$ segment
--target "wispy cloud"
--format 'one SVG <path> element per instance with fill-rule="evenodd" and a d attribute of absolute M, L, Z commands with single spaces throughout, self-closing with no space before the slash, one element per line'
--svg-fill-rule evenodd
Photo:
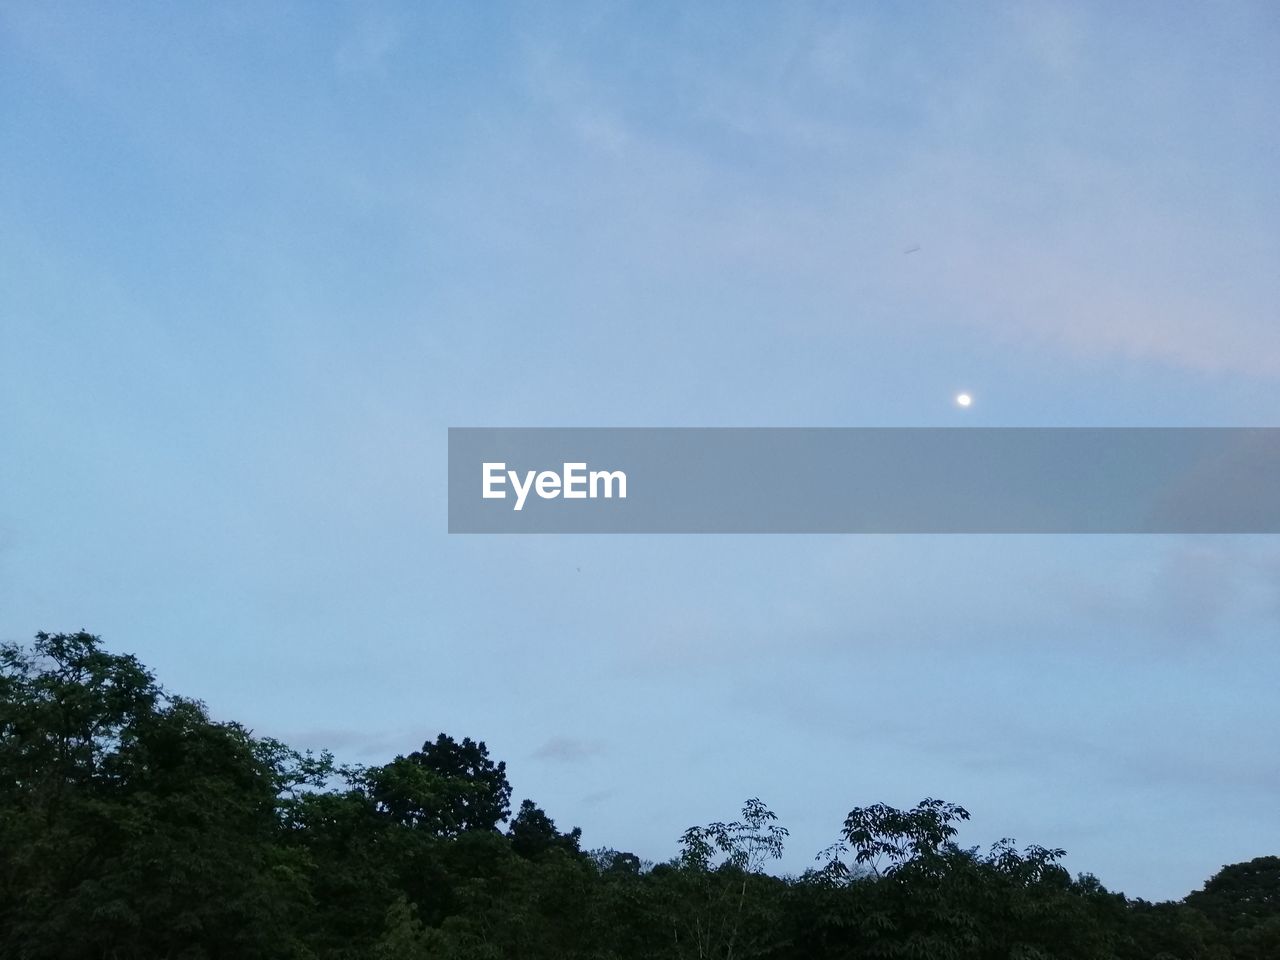
<path fill-rule="evenodd" d="M 539 759 L 567 763 L 581 763 L 602 755 L 606 749 L 600 741 L 561 736 L 557 736 L 549 739 L 534 751 L 533 756 Z"/>
<path fill-rule="evenodd" d="M 1124 636 L 1126 645 L 1148 657 L 1161 650 L 1181 656 L 1196 650 L 1238 645 L 1280 628 L 1280 554 L 1254 538 L 1187 538 L 1162 549 L 1154 563 L 1145 558 L 1141 566 L 1126 570 L 1124 564 L 1109 567 L 1106 578 L 1081 575 L 1075 584 L 1065 584 L 1057 600 L 1069 621 L 1081 623 L 1084 634 L 1103 631 L 1113 645 L 1117 636 Z"/>
<path fill-rule="evenodd" d="M 866 18 L 793 15 L 774 25 L 773 43 L 708 59 L 696 30 L 665 37 L 663 50 L 631 50 L 626 85 L 587 66 L 589 44 L 529 43 L 528 89 L 578 140 L 613 152 L 626 145 L 626 167 L 594 169 L 595 179 L 574 186 L 595 195 L 593 208 L 646 222 L 635 243 L 651 251 L 649 235 L 668 236 L 668 255 L 715 270 L 736 262 L 778 286 L 852 316 L 877 303 L 909 304 L 941 326 L 958 326 L 999 341 L 1028 340 L 1081 355 L 1130 358 L 1201 372 L 1280 376 L 1280 328 L 1273 321 L 1280 283 L 1270 265 L 1280 258 L 1280 234 L 1271 215 L 1257 207 L 1262 157 L 1280 143 L 1280 130 L 1257 96 L 1275 70 L 1259 61 L 1207 84 L 1189 85 L 1177 54 L 1133 23 L 1100 18 L 1067 5 L 1041 2 L 983 21 L 988 37 L 963 54 L 928 37 L 899 36 Z M 650 115 L 618 91 L 638 83 L 680 92 L 667 114 Z M 1206 17 L 1204 43 L 1226 42 L 1241 26 Z M 885 254 L 910 240 L 923 246 L 910 264 L 891 264 Z M 1211 128 L 1221 110 L 1247 115 L 1205 139 L 1198 124 Z M 784 163 L 805 173 L 789 184 L 761 175 Z"/>

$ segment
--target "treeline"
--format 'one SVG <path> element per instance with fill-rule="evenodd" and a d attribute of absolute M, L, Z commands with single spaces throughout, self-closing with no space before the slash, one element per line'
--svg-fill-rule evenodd
<path fill-rule="evenodd" d="M 906 811 L 878 805 L 852 809 L 836 842 L 804 876 L 777 877 L 764 869 L 781 854 L 787 831 L 760 800 L 748 800 L 737 820 L 687 829 L 674 859 L 654 866 L 616 850 L 583 851 L 579 830 L 561 831 L 539 806 L 525 799 L 512 814 L 505 764 L 491 760 L 484 744 L 442 736 L 382 766 L 346 767 L 209 717 L 200 703 L 166 692 L 134 657 L 109 653 L 91 634 L 38 635 L 33 645 L 0 647 L 0 957 L 22 960 L 99 960 L 313 958 L 327 960 L 449 958 L 918 958 L 936 960 L 1280 958 L 1280 857 L 1229 866 L 1182 902 L 1151 904 L 1108 891 L 1092 876 L 1071 877 L 1059 863 L 1063 851 L 1002 842 L 985 852 L 956 845 L 956 826 L 969 815 L 955 804 L 929 799 Z"/>

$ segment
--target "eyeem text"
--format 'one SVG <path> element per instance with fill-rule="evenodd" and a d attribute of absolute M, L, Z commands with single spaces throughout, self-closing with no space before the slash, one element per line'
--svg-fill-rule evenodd
<path fill-rule="evenodd" d="M 625 499 L 627 495 L 626 474 L 620 470 L 588 470 L 585 462 L 564 462 L 562 471 L 549 470 L 520 472 L 515 470 L 508 470 L 505 462 L 483 462 L 482 467 L 482 494 L 484 499 L 506 499 L 508 482 L 514 492 L 514 511 L 521 511 L 530 492 L 535 492 L 541 499 L 554 499 L 561 496 L 565 499 L 612 498 Z"/>

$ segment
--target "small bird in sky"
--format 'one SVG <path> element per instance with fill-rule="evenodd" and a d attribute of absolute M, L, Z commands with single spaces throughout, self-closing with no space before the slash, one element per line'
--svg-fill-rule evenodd
<path fill-rule="evenodd" d="M 910 254 L 916 252 L 918 252 L 921 248 L 919 244 L 913 244 L 904 249 L 903 254 Z"/>

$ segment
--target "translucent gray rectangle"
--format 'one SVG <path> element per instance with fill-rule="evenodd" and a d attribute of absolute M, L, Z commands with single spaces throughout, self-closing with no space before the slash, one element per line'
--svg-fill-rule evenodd
<path fill-rule="evenodd" d="M 1280 533 L 1280 428 L 454 428 L 449 431 L 449 532 L 455 533 Z M 484 497 L 485 464 L 489 464 L 489 498 Z M 615 474 L 625 474 L 625 496 Z"/>

